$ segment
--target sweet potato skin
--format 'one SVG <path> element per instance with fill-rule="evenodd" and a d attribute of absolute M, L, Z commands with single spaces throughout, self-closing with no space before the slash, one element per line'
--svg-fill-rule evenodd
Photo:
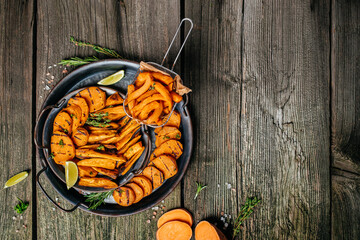
<path fill-rule="evenodd" d="M 192 231 L 191 227 L 187 224 L 183 222 L 179 221 L 172 221 L 166 223 L 159 228 L 156 233 L 156 239 L 159 240 L 190 240 L 192 236 Z"/>
<path fill-rule="evenodd" d="M 105 168 L 97 167 L 92 167 L 94 170 L 113 179 L 116 179 L 118 177 L 119 171 L 117 169 L 111 170 Z"/>
<path fill-rule="evenodd" d="M 172 221 L 180 221 L 186 223 L 191 227 L 193 223 L 193 218 L 191 214 L 187 210 L 182 208 L 177 208 L 179 209 L 174 209 L 169 211 L 165 213 L 158 219 L 157 223 L 157 227 L 159 228 L 166 223 Z"/>
<path fill-rule="evenodd" d="M 202 222 L 198 223 L 195 229 L 195 240 L 227 240 L 227 239 L 223 233 L 215 226 L 206 221 L 200 221 Z"/>
<path fill-rule="evenodd" d="M 114 200 L 121 206 L 127 207 L 133 204 L 135 200 L 135 194 L 133 190 L 131 188 L 127 187 L 121 187 L 117 189 L 116 189 L 113 193 Z"/>
<path fill-rule="evenodd" d="M 145 197 L 151 194 L 152 190 L 152 184 L 150 180 L 144 176 L 137 176 L 133 178 L 132 178 L 130 182 L 133 182 L 137 184 L 143 189 L 144 193 L 144 197 Z"/>

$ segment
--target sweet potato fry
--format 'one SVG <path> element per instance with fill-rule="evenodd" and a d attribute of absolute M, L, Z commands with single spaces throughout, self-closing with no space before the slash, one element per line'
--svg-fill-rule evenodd
<path fill-rule="evenodd" d="M 80 186 L 93 187 L 101 187 L 109 189 L 116 188 L 119 186 L 114 182 L 106 178 L 105 178 L 81 177 L 78 183 Z"/>
<path fill-rule="evenodd" d="M 88 143 L 93 144 L 91 143 L 96 143 L 101 141 L 107 139 L 114 137 L 116 134 L 117 133 L 106 131 L 108 132 L 95 133 L 91 132 L 88 139 Z"/>
<path fill-rule="evenodd" d="M 96 176 L 98 172 L 92 168 L 90 167 L 82 166 L 78 166 L 78 174 L 80 178 L 85 177 L 94 177 Z"/>
<path fill-rule="evenodd" d="M 129 111 L 132 116 L 133 114 L 133 110 L 132 110 L 136 102 L 135 103 L 135 99 L 134 99 L 130 101 L 129 101 L 127 97 L 127 102 Z M 132 94 L 133 94 L 133 93 L 135 90 L 135 86 L 131 84 L 132 85 L 128 85 L 128 96 Z"/>
<path fill-rule="evenodd" d="M 145 106 L 139 115 L 138 114 L 138 119 L 142 120 L 146 120 L 144 119 L 148 118 L 149 114 L 160 106 L 159 102 L 155 101 L 156 102 L 152 102 Z"/>
<path fill-rule="evenodd" d="M 106 95 L 104 91 L 97 87 L 89 87 L 79 92 L 76 96 L 79 97 L 83 97 L 86 101 L 88 105 L 89 109 L 90 112 L 94 112 L 104 108 L 105 106 L 106 99 Z"/>
<path fill-rule="evenodd" d="M 129 94 L 128 95 L 125 104 L 127 104 L 134 100 L 140 96 L 148 90 L 151 85 L 153 81 L 153 78 L 150 73 L 143 73 L 145 80 L 144 80 L 145 82 L 144 83 L 140 88 Z M 129 86 L 131 86 L 130 84 Z"/>
<path fill-rule="evenodd" d="M 102 158 L 109 159 L 121 162 L 125 162 L 126 161 L 124 157 L 115 155 L 116 154 L 110 154 L 97 152 L 93 150 L 87 149 L 76 149 L 76 157 L 81 158 L 79 159 L 88 158 Z"/>
<path fill-rule="evenodd" d="M 118 92 L 115 93 L 109 96 L 106 100 L 105 107 L 114 106 L 119 105 L 123 103 L 123 99 Z"/>
<path fill-rule="evenodd" d="M 119 127 L 121 128 L 125 126 L 127 126 L 125 125 L 131 121 L 131 120 L 132 119 L 127 116 L 123 117 L 118 123 Z"/>
<path fill-rule="evenodd" d="M 168 85 L 174 82 L 174 79 L 170 76 L 168 76 L 158 72 L 153 72 L 151 73 L 153 77 L 153 78 L 159 81 L 160 81 L 166 85 Z"/>
<path fill-rule="evenodd" d="M 113 193 L 113 197 L 116 202 L 121 206 L 127 207 L 133 204 L 135 200 L 135 194 L 133 190 L 131 188 L 127 187 L 120 187 L 120 188 L 115 190 Z"/>
<path fill-rule="evenodd" d="M 127 159 L 129 159 L 139 151 L 143 150 L 142 149 L 142 142 L 140 141 L 138 142 L 133 145 L 124 153 L 124 157 Z"/>
<path fill-rule="evenodd" d="M 143 85 L 149 77 L 153 78 L 150 76 L 148 76 L 152 74 L 149 72 L 140 72 L 138 76 L 137 77 L 135 82 L 139 85 L 136 86 L 139 87 Z"/>
<path fill-rule="evenodd" d="M 100 173 L 109 177 L 115 180 L 118 176 L 119 172 L 117 169 L 111 170 L 105 168 L 97 167 L 92 167 L 93 169 L 99 173 Z"/>
<path fill-rule="evenodd" d="M 171 111 L 173 104 L 171 96 L 169 92 L 161 83 L 157 82 L 154 85 L 155 90 L 159 92 L 165 99 L 165 101 L 169 102 L 168 103 L 168 107 L 169 111 Z"/>
<path fill-rule="evenodd" d="M 155 89 L 151 89 L 153 90 L 150 90 L 146 92 L 139 97 L 137 99 L 138 102 L 140 102 L 154 94 L 158 93 Z"/>
<path fill-rule="evenodd" d="M 87 126 L 88 129 L 92 131 L 105 130 L 115 130 L 119 128 L 119 125 L 117 123 L 113 122 L 109 122 L 106 126 L 102 127 L 99 127 Z"/>
<path fill-rule="evenodd" d="M 79 127 L 72 135 L 72 139 L 76 146 L 82 146 L 86 145 L 89 137 L 89 134 L 87 130 L 81 127 Z"/>
<path fill-rule="evenodd" d="M 116 149 L 120 148 L 118 149 L 120 149 L 128 142 L 129 142 L 132 137 L 132 134 L 129 134 L 127 135 L 119 141 L 116 143 Z"/>
<path fill-rule="evenodd" d="M 130 182 L 133 182 L 137 184 L 142 188 L 144 193 L 144 197 L 150 195 L 153 189 L 152 188 L 152 184 L 150 180 L 144 176 L 139 175 L 141 176 L 137 176 L 133 178 L 132 178 Z"/>
<path fill-rule="evenodd" d="M 146 147 L 142 147 L 142 149 L 132 156 L 130 160 L 126 162 L 125 167 L 124 165 L 125 169 L 122 171 L 121 175 L 123 175 L 127 173 L 131 168 L 135 162 L 139 159 L 143 152 L 145 148 Z"/>
<path fill-rule="evenodd" d="M 51 152 L 53 155 L 53 160 L 58 164 L 64 165 L 66 161 L 71 160 L 75 157 L 75 147 L 72 141 L 69 136 L 68 137 L 65 133 L 57 131 L 59 132 L 54 132 L 51 137 Z"/>
<path fill-rule="evenodd" d="M 124 145 L 125 146 L 121 147 L 120 143 L 118 148 L 118 144 L 116 144 L 118 150 L 119 150 L 118 154 L 122 154 L 126 152 L 129 148 L 131 146 L 137 142 L 141 137 L 141 135 L 139 135 L 135 137 Z"/>
<path fill-rule="evenodd" d="M 155 101 L 165 101 L 165 98 L 160 94 L 154 94 L 145 99 L 134 107 L 133 110 L 134 116 L 138 116 L 144 107 L 148 104 Z"/>
<path fill-rule="evenodd" d="M 78 166 L 91 167 L 99 167 L 107 169 L 115 169 L 117 162 L 116 160 L 101 158 L 90 158 L 88 159 L 80 160 L 77 164 Z"/>
<path fill-rule="evenodd" d="M 81 116 L 82 112 L 81 108 L 77 105 L 74 104 L 74 105 L 69 106 L 64 109 L 64 111 L 68 112 L 70 115 L 72 119 L 72 132 L 74 133 L 76 130 L 80 125 Z"/>
<path fill-rule="evenodd" d="M 60 131 L 70 135 L 72 132 L 72 119 L 68 113 L 64 111 L 60 111 L 55 118 L 53 125 L 53 132 L 55 132 Z"/>
<path fill-rule="evenodd" d="M 160 116 L 163 112 L 163 104 L 161 101 L 159 104 L 159 107 L 155 109 L 148 119 L 146 121 L 147 124 L 156 124 L 161 125 Z"/>
<path fill-rule="evenodd" d="M 89 113 L 89 108 L 85 99 L 84 98 L 73 96 L 75 97 L 70 98 L 68 102 L 68 106 L 76 105 L 80 107 L 81 109 L 80 126 L 83 126 L 85 123 L 88 117 Z"/>
<path fill-rule="evenodd" d="M 181 143 L 179 141 L 175 140 L 170 140 L 165 142 L 155 149 L 151 154 L 150 161 L 151 161 L 161 155 L 169 155 L 177 159 L 182 155 L 183 151 L 183 147 Z"/>
<path fill-rule="evenodd" d="M 181 96 L 174 91 L 171 91 L 170 93 L 173 101 L 177 103 L 181 102 L 182 100 L 182 96 Z"/>

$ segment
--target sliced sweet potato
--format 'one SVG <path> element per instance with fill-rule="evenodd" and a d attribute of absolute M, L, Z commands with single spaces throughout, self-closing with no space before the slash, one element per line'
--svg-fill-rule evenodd
<path fill-rule="evenodd" d="M 138 83 L 139 86 L 142 86 L 150 76 L 148 75 L 151 75 L 151 72 L 140 72 L 137 77 L 135 82 Z"/>
<path fill-rule="evenodd" d="M 124 171 L 123 169 L 121 175 L 123 175 L 127 173 L 138 159 L 139 159 L 143 152 L 145 148 L 146 147 L 142 147 L 140 151 L 139 151 L 130 158 L 126 163 L 124 167 Z"/>
<path fill-rule="evenodd" d="M 141 151 L 141 150 L 143 146 L 142 147 L 142 142 L 140 141 L 138 142 L 133 145 L 124 153 L 124 157 L 127 159 L 129 159 L 139 151 Z"/>
<path fill-rule="evenodd" d="M 171 139 L 181 140 L 181 133 L 178 128 L 170 126 L 165 126 L 161 128 L 156 137 L 156 139 L 155 143 L 156 147 L 160 146 L 163 143 Z"/>
<path fill-rule="evenodd" d="M 121 206 L 127 207 L 133 204 L 135 200 L 135 194 L 133 190 L 131 188 L 127 187 L 121 187 L 117 189 L 116 189 L 113 193 L 114 200 Z"/>
<path fill-rule="evenodd" d="M 181 208 L 177 209 L 174 209 L 169 211 L 165 213 L 158 219 L 157 224 L 158 229 L 166 223 L 172 221 L 179 221 L 183 222 L 187 224 L 191 227 L 193 223 L 193 219 L 191 214 L 186 210 Z"/>
<path fill-rule="evenodd" d="M 179 221 L 172 221 L 166 223 L 157 230 L 156 235 L 156 239 L 159 240 L 190 240 L 192 236 L 192 231 L 191 227 L 187 224 L 183 222 Z"/>
<path fill-rule="evenodd" d="M 118 177 L 119 171 L 116 169 L 110 170 L 105 168 L 99 167 L 92 167 L 94 170 L 113 179 L 116 179 Z"/>
<path fill-rule="evenodd" d="M 179 113 L 177 111 L 173 111 L 172 115 L 171 113 L 170 119 L 166 122 L 165 126 L 173 126 L 177 128 L 181 127 L 180 126 L 181 121 L 181 117 Z M 168 115 L 167 115 L 165 116 L 164 117 L 162 121 L 162 125 L 168 118 Z"/>
<path fill-rule="evenodd" d="M 70 135 L 72 132 L 72 120 L 71 115 L 64 111 L 60 111 L 55 118 L 53 125 L 53 132 L 55 132 L 60 131 Z"/>
<path fill-rule="evenodd" d="M 107 130 L 115 130 L 119 128 L 119 125 L 117 123 L 113 122 L 110 122 L 106 124 L 107 125 L 103 127 L 99 127 L 87 126 L 87 127 L 90 131 L 94 131 Z"/>
<path fill-rule="evenodd" d="M 90 87 L 81 91 L 75 96 L 80 97 L 81 97 L 85 99 L 88 105 L 89 109 L 90 112 L 94 112 L 102 109 L 105 107 L 106 97 L 106 93 L 99 88 L 97 87 Z"/>
<path fill-rule="evenodd" d="M 143 72 L 145 73 L 141 73 L 138 75 L 142 74 L 142 75 L 144 78 L 144 84 L 138 89 L 129 94 L 129 92 L 125 103 L 125 104 L 129 103 L 133 100 L 134 100 L 140 96 L 148 90 L 151 85 L 153 81 L 153 78 L 150 73 L 149 73 Z M 139 76 L 138 76 L 137 81 L 139 80 Z"/>
<path fill-rule="evenodd" d="M 150 90 L 146 92 L 139 97 L 137 99 L 138 102 L 141 102 L 145 99 L 153 95 L 154 94 L 158 93 L 155 89 L 151 89 L 153 90 Z"/>
<path fill-rule="evenodd" d="M 166 85 L 168 85 L 174 82 L 174 80 L 171 76 L 165 75 L 161 73 L 157 72 L 153 72 L 151 73 L 153 77 L 153 78 L 159 81 L 160 81 Z"/>
<path fill-rule="evenodd" d="M 169 155 L 177 159 L 182 155 L 183 151 L 183 147 L 181 143 L 179 141 L 175 140 L 170 140 L 165 142 L 155 149 L 151 154 L 150 161 L 151 161 L 161 155 Z"/>
<path fill-rule="evenodd" d="M 170 93 L 173 101 L 177 103 L 181 102 L 182 100 L 182 96 L 181 96 L 174 91 L 171 91 Z"/>
<path fill-rule="evenodd" d="M 59 131 L 52 133 L 51 140 L 51 151 L 53 155 L 53 160 L 58 164 L 64 165 L 66 161 L 71 160 L 75 157 L 75 147 L 72 141 L 69 136 L 68 136 L 64 133 Z"/>
<path fill-rule="evenodd" d="M 153 189 L 152 188 L 152 184 L 150 180 L 144 176 L 139 175 L 141 176 L 137 176 L 133 178 L 132 178 L 130 182 L 133 182 L 139 185 L 142 189 L 144 193 L 144 197 L 150 195 Z"/>
<path fill-rule="evenodd" d="M 73 96 L 75 97 L 70 98 L 68 102 L 68 106 L 76 105 L 80 107 L 81 109 L 80 126 L 83 126 L 85 123 L 88 117 L 89 113 L 89 108 L 85 99 L 84 98 Z"/>
<path fill-rule="evenodd" d="M 135 199 L 133 203 L 136 203 L 140 201 L 144 196 L 144 192 L 142 188 L 137 184 L 133 182 L 132 183 L 128 183 L 124 186 L 131 188 L 134 192 L 135 196 Z"/>
<path fill-rule="evenodd" d="M 89 149 L 76 149 L 76 157 L 81 159 L 84 158 L 102 158 L 109 159 L 121 162 L 125 162 L 126 161 L 124 157 L 113 154 L 102 153 Z"/>
<path fill-rule="evenodd" d="M 115 93 L 109 96 L 106 100 L 106 101 L 105 105 L 106 107 L 119 105 L 123 103 L 123 99 L 118 92 Z"/>
<path fill-rule="evenodd" d="M 153 166 L 148 166 L 143 170 L 141 174 L 149 179 L 152 183 L 153 189 L 155 189 L 161 186 L 164 181 L 164 176 L 162 172 L 160 170 Z"/>
<path fill-rule="evenodd" d="M 170 94 L 166 87 L 160 83 L 158 82 L 157 81 L 154 85 L 155 90 L 159 92 L 165 99 L 165 100 L 168 104 L 168 109 L 171 110 L 173 105 L 172 99 Z"/>
<path fill-rule="evenodd" d="M 127 135 L 119 141 L 117 142 L 116 143 L 116 149 L 121 149 L 125 144 L 129 142 L 132 137 L 132 134 L 129 134 Z"/>
<path fill-rule="evenodd" d="M 227 240 L 227 239 L 223 233 L 215 226 L 206 221 L 200 221 L 202 222 L 198 223 L 195 229 L 195 240 Z"/>
<path fill-rule="evenodd" d="M 83 128 L 79 127 L 72 135 L 72 139 L 76 146 L 83 146 L 87 144 L 89 136 L 89 134 L 87 130 Z"/>
<path fill-rule="evenodd" d="M 74 133 L 76 130 L 80 125 L 81 116 L 82 112 L 81 108 L 77 105 L 73 104 L 73 105 L 67 107 L 63 110 L 69 113 L 72 119 L 72 132 Z"/>
<path fill-rule="evenodd" d="M 134 113 L 134 116 L 138 116 L 144 107 L 148 104 L 155 101 L 165 101 L 165 98 L 160 94 L 154 94 L 145 99 L 134 107 L 133 109 Z"/>
<path fill-rule="evenodd" d="M 95 135 L 110 134 L 110 133 L 112 134 L 116 134 L 117 132 L 117 130 L 101 129 L 99 130 L 93 130 L 92 129 L 91 134 Z"/>
<path fill-rule="evenodd" d="M 91 143 L 96 143 L 106 139 L 108 139 L 115 136 L 116 134 L 116 132 L 108 131 L 104 132 L 91 132 L 88 138 L 88 143 L 93 144 Z"/>
<path fill-rule="evenodd" d="M 120 140 L 126 136 L 130 134 L 132 135 L 140 128 L 140 124 L 136 123 L 138 122 L 132 121 L 120 132 L 119 137 L 120 135 Z"/>
<path fill-rule="evenodd" d="M 123 105 L 118 105 L 120 106 L 111 107 L 93 112 L 94 113 L 90 113 L 90 116 L 95 117 L 101 115 L 105 116 L 102 118 L 106 119 L 110 119 L 108 120 L 114 121 L 118 120 L 126 116 L 126 114 L 124 110 Z"/>
<path fill-rule="evenodd" d="M 107 149 L 116 149 L 116 146 L 112 144 L 104 144 L 104 147 Z"/>
<path fill-rule="evenodd" d="M 119 127 L 121 128 L 127 125 L 131 120 L 132 119 L 127 116 L 123 117 L 118 123 Z"/>
<path fill-rule="evenodd" d="M 101 158 L 90 158 L 88 159 L 80 160 L 77 164 L 78 166 L 93 167 L 99 167 L 109 169 L 115 169 L 117 162 L 116 160 Z"/>
<path fill-rule="evenodd" d="M 137 142 L 141 137 L 141 135 L 139 135 L 135 137 L 124 145 L 121 149 L 118 148 L 118 144 L 116 144 L 118 150 L 121 150 L 117 153 L 119 154 L 122 154 L 126 152 L 130 147 L 131 146 Z"/>
<path fill-rule="evenodd" d="M 78 185 L 82 186 L 91 187 L 101 187 L 109 189 L 113 188 L 117 188 L 118 186 L 116 183 L 106 178 L 87 177 L 83 177 L 79 179 Z"/>
<path fill-rule="evenodd" d="M 137 117 L 138 119 L 143 120 L 147 119 L 150 113 L 156 109 L 160 106 L 159 102 L 155 101 L 156 102 L 152 102 L 147 105 L 143 108 L 141 112 Z"/>
<path fill-rule="evenodd" d="M 80 149 L 87 149 L 98 150 L 102 150 L 101 146 L 103 145 L 100 144 L 94 144 L 90 145 L 86 145 L 78 147 Z"/>
<path fill-rule="evenodd" d="M 166 101 L 164 102 L 163 103 L 164 107 L 163 111 L 165 114 L 169 114 L 171 109 L 170 108 L 170 104 Z"/>
<path fill-rule="evenodd" d="M 96 176 L 98 172 L 92 168 L 90 167 L 82 166 L 78 166 L 78 174 L 80 178 L 83 177 L 94 177 Z"/>
<path fill-rule="evenodd" d="M 128 105 L 128 108 L 131 115 L 133 115 L 133 110 L 132 110 L 135 104 L 135 99 L 134 99 L 130 101 L 128 101 L 128 97 L 125 103 L 129 104 Z M 128 93 L 127 94 L 128 96 L 132 94 L 135 90 L 135 86 L 131 84 L 129 85 L 128 86 L 128 91 L 127 91 Z"/>
<path fill-rule="evenodd" d="M 158 169 L 164 174 L 164 178 L 165 180 L 177 174 L 178 170 L 177 164 L 175 159 L 173 157 L 166 155 L 162 155 L 152 160 L 149 164 L 149 166 L 154 166 Z"/>
<path fill-rule="evenodd" d="M 161 125 L 160 117 L 163 112 L 163 104 L 161 101 L 159 104 L 159 107 L 155 109 L 151 115 L 146 119 L 146 123 L 149 124 L 156 124 Z"/>

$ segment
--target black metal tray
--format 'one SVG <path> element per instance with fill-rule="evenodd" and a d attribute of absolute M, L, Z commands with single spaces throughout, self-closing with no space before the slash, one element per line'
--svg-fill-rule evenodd
<path fill-rule="evenodd" d="M 171 193 L 183 177 L 189 162 L 192 151 L 193 141 L 193 131 L 190 116 L 186 105 L 187 101 L 187 95 L 186 100 L 179 103 L 176 107 L 181 116 L 181 121 L 180 130 L 182 133 L 183 155 L 177 160 L 179 171 L 175 176 L 167 180 L 157 189 L 151 194 L 143 199 L 139 202 L 128 207 L 122 207 L 116 204 L 106 204 L 102 205 L 95 210 L 88 210 L 88 203 L 85 203 L 85 197 L 75 189 L 67 190 L 66 184 L 55 175 L 45 158 L 44 152 L 40 146 L 38 151 L 42 168 L 38 173 L 36 179 L 40 188 L 49 200 L 53 202 L 57 207 L 66 212 L 70 212 L 78 208 L 98 215 L 109 216 L 119 216 L 135 214 L 150 208 L 154 206 L 164 199 L 167 195 Z M 125 70 L 125 78 L 110 87 L 124 94 L 126 93 L 127 86 L 132 82 L 138 71 L 139 67 L 139 63 L 126 60 L 103 60 L 80 67 L 72 72 L 60 81 L 49 94 L 42 106 L 42 111 L 57 103 L 65 96 L 71 92 L 84 87 L 91 86 L 95 86 L 97 82 L 105 77 L 114 73 L 122 69 Z M 39 177 L 44 172 L 52 185 L 55 189 L 62 197 L 75 206 L 68 210 L 61 207 L 54 202 L 40 184 Z M 43 130 L 47 115 L 45 114 L 39 118 L 35 127 L 35 136 L 43 136 Z"/>

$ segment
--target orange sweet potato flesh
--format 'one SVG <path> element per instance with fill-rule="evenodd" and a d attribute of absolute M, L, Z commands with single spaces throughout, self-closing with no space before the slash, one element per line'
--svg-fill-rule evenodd
<path fill-rule="evenodd" d="M 109 130 L 118 129 L 119 127 L 119 125 L 117 123 L 113 122 L 109 122 L 106 126 L 102 127 L 99 127 L 87 126 L 88 129 L 92 131 Z"/>
<path fill-rule="evenodd" d="M 60 111 L 55 118 L 53 125 L 53 132 L 60 131 L 70 135 L 72 132 L 72 120 L 71 115 L 64 111 Z"/>
<path fill-rule="evenodd" d="M 171 221 L 166 223 L 159 228 L 156 233 L 156 239 L 159 240 L 190 240 L 192 236 L 192 230 L 190 226 L 186 223 L 179 221 Z"/>
<path fill-rule="evenodd" d="M 93 169 L 94 168 L 83 166 L 78 166 L 78 173 L 80 178 L 83 177 L 94 177 L 96 176 L 98 172 Z"/>
<path fill-rule="evenodd" d="M 118 92 L 115 93 L 109 96 L 106 100 L 106 101 L 105 105 L 106 107 L 119 105 L 123 103 L 123 99 Z"/>
<path fill-rule="evenodd" d="M 73 104 L 73 105 L 67 107 L 63 110 L 69 113 L 72 119 L 72 132 L 75 132 L 76 130 L 80 125 L 81 116 L 82 112 L 81 108 L 77 105 Z"/>
<path fill-rule="evenodd" d="M 76 146 L 82 146 L 86 145 L 88 141 L 89 135 L 88 131 L 86 129 L 79 127 L 72 135 L 72 139 Z"/>
<path fill-rule="evenodd" d="M 153 189 L 155 189 L 161 186 L 164 181 L 164 176 L 162 172 L 160 170 L 153 166 L 148 166 L 142 171 L 142 175 L 148 178 L 152 183 Z"/>
<path fill-rule="evenodd" d="M 123 154 L 126 159 L 129 159 L 139 151 L 141 151 L 142 147 L 142 142 L 140 141 L 138 142 L 133 145 Z"/>
<path fill-rule="evenodd" d="M 141 102 L 145 99 L 153 95 L 154 94 L 158 93 L 155 89 L 151 89 L 153 90 L 150 90 L 146 92 L 139 97 L 137 99 L 138 102 Z"/>
<path fill-rule="evenodd" d="M 161 129 L 157 134 L 155 143 L 156 147 L 160 146 L 163 143 L 171 139 L 181 140 L 181 133 L 178 128 L 170 126 L 165 126 L 161 128 Z"/>
<path fill-rule="evenodd" d="M 160 83 L 158 82 L 156 82 L 154 86 L 155 90 L 159 92 L 164 98 L 165 100 L 168 104 L 168 110 L 171 110 L 173 105 L 171 94 L 169 92 L 167 88 Z"/>
<path fill-rule="evenodd" d="M 99 146 L 100 148 L 101 144 L 93 144 L 91 145 L 86 145 L 78 147 L 80 149 L 88 149 L 97 150 Z"/>
<path fill-rule="evenodd" d="M 104 116 L 104 119 L 108 119 L 112 121 L 114 121 L 119 120 L 125 116 L 126 116 L 126 114 L 124 110 L 123 105 L 118 105 L 120 106 L 111 107 L 104 109 L 96 111 L 90 114 L 90 115 L 97 114 L 105 114 L 108 116 Z"/>
<path fill-rule="evenodd" d="M 110 131 L 92 131 L 89 136 L 88 139 L 88 143 L 93 144 L 93 143 L 97 143 L 103 140 L 108 139 L 115 136 L 116 134 L 116 132 Z"/>
<path fill-rule="evenodd" d="M 181 208 L 177 209 L 174 209 L 169 211 L 165 213 L 158 219 L 157 224 L 158 229 L 166 223 L 172 221 L 179 221 L 183 222 L 187 224 L 191 227 L 193 223 L 193 219 L 191 214 L 186 210 Z"/>
<path fill-rule="evenodd" d="M 126 161 L 124 157 L 113 154 L 102 153 L 89 149 L 76 149 L 76 157 L 79 158 L 102 158 L 109 159 L 121 162 L 125 162 Z"/>
<path fill-rule="evenodd" d="M 89 109 L 90 112 L 94 112 L 102 109 L 105 107 L 106 97 L 106 93 L 99 88 L 97 87 L 90 87 L 81 91 L 75 96 L 80 97 L 81 97 L 85 99 L 88 105 Z"/>
<path fill-rule="evenodd" d="M 107 188 L 109 189 L 118 187 L 118 185 L 114 182 L 106 178 L 103 178 L 83 177 L 81 178 L 80 178 L 78 183 L 80 186 L 95 187 L 100 187 Z"/>
<path fill-rule="evenodd" d="M 130 147 L 131 146 L 137 142 L 141 137 L 141 135 L 139 135 L 135 137 L 124 145 L 123 147 L 119 149 L 118 146 L 118 144 L 116 144 L 118 150 L 121 150 L 117 153 L 119 154 L 122 154 L 126 152 Z"/>
<path fill-rule="evenodd" d="M 137 184 L 133 182 L 131 183 L 127 183 L 125 186 L 130 188 L 134 191 L 135 195 L 135 199 L 133 203 L 136 203 L 140 201 L 144 196 L 144 192 L 142 188 Z"/>
<path fill-rule="evenodd" d="M 54 132 L 51 137 L 51 143 L 50 148 L 51 146 L 51 152 L 53 153 L 54 157 L 53 156 L 54 161 L 58 164 L 64 165 L 66 161 L 71 160 L 75 157 L 75 147 L 72 141 L 69 136 L 68 137 L 65 133 L 57 131 L 59 132 Z"/>
<path fill-rule="evenodd" d="M 141 149 L 128 160 L 125 165 L 125 169 L 123 170 L 121 174 L 123 175 L 127 173 L 138 159 L 139 159 L 143 152 L 145 148 L 146 147 L 142 147 Z"/>
<path fill-rule="evenodd" d="M 134 107 L 133 109 L 134 113 L 134 116 L 138 116 L 144 107 L 148 104 L 155 101 L 163 101 L 165 100 L 163 96 L 160 94 L 154 94 L 145 99 Z"/>
<path fill-rule="evenodd" d="M 177 128 L 181 127 L 180 126 L 181 121 L 181 117 L 179 113 L 176 111 L 174 111 L 171 115 L 169 119 L 166 123 L 165 126 L 173 126 Z M 166 115 L 163 119 L 162 125 L 168 118 L 168 115 Z"/>
<path fill-rule="evenodd" d="M 137 176 L 131 179 L 131 182 L 133 182 L 139 185 L 142 189 L 144 193 L 144 197 L 150 195 L 152 191 L 153 190 L 151 181 L 147 178 L 144 176 L 143 176 L 139 175 L 141 176 Z"/>
<path fill-rule="evenodd" d="M 149 114 L 153 111 L 158 108 L 160 104 L 158 103 L 160 102 L 154 101 L 156 102 L 152 102 L 148 104 L 143 108 L 141 112 L 138 116 L 138 119 L 142 120 L 146 120 L 144 119 L 148 118 Z"/>
<path fill-rule="evenodd" d="M 118 177 L 119 171 L 117 169 L 111 170 L 105 168 L 97 167 L 93 167 L 94 170 L 113 179 L 116 179 Z"/>
<path fill-rule="evenodd" d="M 119 127 L 121 128 L 128 124 L 131 120 L 132 119 L 127 116 L 125 116 L 125 117 L 121 119 L 118 123 Z"/>
<path fill-rule="evenodd" d="M 135 194 L 133 190 L 131 188 L 127 187 L 121 187 L 117 189 L 116 189 L 113 193 L 114 200 L 121 206 L 127 207 L 133 204 L 135 200 Z"/>
<path fill-rule="evenodd" d="M 183 147 L 181 143 L 179 141 L 175 140 L 170 140 L 165 142 L 155 149 L 151 155 L 150 159 L 151 161 L 161 155 L 169 155 L 177 159 L 182 155 L 183 151 Z"/>
<path fill-rule="evenodd" d="M 88 159 L 81 160 L 76 164 L 79 166 L 95 167 L 99 167 L 109 169 L 115 169 L 117 161 L 115 160 L 100 158 L 90 158 Z"/>
<path fill-rule="evenodd" d="M 133 115 L 133 108 L 135 104 L 135 99 L 130 101 L 127 100 L 126 103 L 128 104 L 128 108 L 131 115 Z M 132 94 L 135 90 L 135 86 L 133 84 L 129 84 L 131 85 L 128 85 L 128 91 L 127 91 L 128 93 L 127 94 L 128 96 Z"/>
<path fill-rule="evenodd" d="M 128 92 L 128 94 L 126 102 L 126 104 L 132 102 L 130 101 L 134 100 L 143 94 L 148 90 L 151 85 L 153 81 L 153 78 L 150 73 L 140 73 L 139 76 L 140 74 L 147 75 L 143 77 L 145 77 L 144 84 L 138 89 L 129 94 Z"/>
<path fill-rule="evenodd" d="M 227 239 L 223 233 L 217 228 L 213 225 L 206 221 L 200 221 L 202 222 L 198 223 L 195 229 L 195 240 L 227 240 Z"/>
<path fill-rule="evenodd" d="M 161 101 L 159 104 L 159 107 L 155 109 L 148 119 L 146 121 L 147 124 L 154 124 L 161 125 L 160 117 L 163 112 L 163 104 Z"/>
<path fill-rule="evenodd" d="M 154 166 L 158 169 L 164 174 L 164 178 L 165 180 L 177 174 L 178 170 L 177 164 L 175 159 L 173 157 L 166 155 L 162 155 L 158 157 L 150 162 L 149 166 Z"/>
<path fill-rule="evenodd" d="M 177 103 L 181 102 L 182 100 L 182 96 L 181 96 L 175 92 L 173 91 L 170 92 L 170 93 L 173 101 Z"/>
<path fill-rule="evenodd" d="M 168 85 L 174 82 L 174 79 L 171 77 L 158 72 L 153 72 L 151 73 L 153 77 L 153 78 L 159 81 L 160 81 L 166 85 Z"/>
<path fill-rule="evenodd" d="M 89 113 L 89 108 L 85 99 L 83 98 L 74 96 L 74 97 L 69 99 L 68 104 L 68 106 L 76 105 L 80 107 L 81 109 L 80 126 L 83 126 L 85 123 L 88 117 Z"/>

